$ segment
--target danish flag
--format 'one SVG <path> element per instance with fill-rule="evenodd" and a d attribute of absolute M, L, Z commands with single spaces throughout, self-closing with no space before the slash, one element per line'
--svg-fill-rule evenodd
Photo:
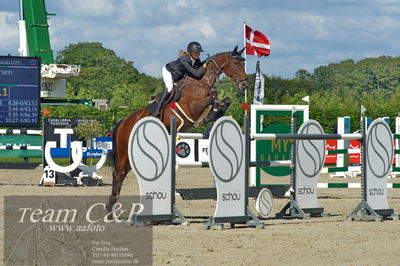
<path fill-rule="evenodd" d="M 270 42 L 266 36 L 262 33 L 253 29 L 246 25 L 245 26 L 246 50 L 246 54 L 248 55 L 267 56 L 270 54 Z"/>

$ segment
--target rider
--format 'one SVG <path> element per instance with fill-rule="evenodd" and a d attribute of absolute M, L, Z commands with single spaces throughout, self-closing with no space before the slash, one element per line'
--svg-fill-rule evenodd
<path fill-rule="evenodd" d="M 165 100 L 168 98 L 169 94 L 173 88 L 173 83 L 176 83 L 180 80 L 186 75 L 190 76 L 197 79 L 201 79 L 206 71 L 207 65 L 211 59 L 207 58 L 203 64 L 199 59 L 201 51 L 202 53 L 203 51 L 200 43 L 194 41 L 189 43 L 186 51 L 181 52 L 179 58 L 175 61 L 173 61 L 165 65 L 162 70 L 162 74 L 166 89 L 161 96 L 158 102 L 156 110 L 153 116 L 158 116 L 161 108 Z"/>

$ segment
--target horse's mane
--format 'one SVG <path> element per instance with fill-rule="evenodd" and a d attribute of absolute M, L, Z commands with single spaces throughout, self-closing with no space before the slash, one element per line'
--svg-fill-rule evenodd
<path fill-rule="evenodd" d="M 210 57 L 214 58 L 220 55 L 227 54 L 227 53 L 231 53 L 231 51 L 227 52 L 221 52 L 216 54 Z"/>

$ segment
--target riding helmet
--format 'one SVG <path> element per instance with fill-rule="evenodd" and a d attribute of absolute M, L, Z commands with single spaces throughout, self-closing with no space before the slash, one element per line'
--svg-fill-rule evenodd
<path fill-rule="evenodd" d="M 190 42 L 187 47 L 187 51 L 190 52 L 203 52 L 202 48 L 200 44 L 200 43 L 193 41 L 195 42 Z"/>

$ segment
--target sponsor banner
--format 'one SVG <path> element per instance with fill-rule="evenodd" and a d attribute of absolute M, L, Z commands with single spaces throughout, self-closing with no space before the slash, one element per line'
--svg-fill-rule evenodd
<path fill-rule="evenodd" d="M 0 146 L 42 146 L 42 136 L 36 135 L 2 135 L 0 138 Z M 42 158 L 42 150 L 16 150 L 10 149 L 8 150 L 0 150 L 0 157 L 6 157 L 11 158 L 19 157 Z"/>
<path fill-rule="evenodd" d="M 361 164 L 361 153 L 360 155 L 361 149 L 361 142 L 358 140 L 350 140 L 350 144 L 349 151 L 352 150 L 357 150 L 360 152 L 354 153 L 349 153 L 349 160 L 350 164 Z"/>
<path fill-rule="evenodd" d="M 325 164 L 336 164 L 337 160 L 337 154 L 328 154 L 326 155 Z M 326 150 L 336 150 L 337 148 L 337 140 L 326 140 Z"/>
<path fill-rule="evenodd" d="M 202 162 L 207 162 L 209 161 L 208 154 L 208 140 L 206 139 L 182 139 L 176 142 L 176 161 L 179 163 Z"/>
<path fill-rule="evenodd" d="M 87 147 L 83 147 L 82 149 L 83 153 L 83 158 L 100 158 L 102 155 L 103 151 L 102 149 L 103 147 L 110 151 L 112 150 L 112 137 L 99 137 L 93 139 L 93 147 L 96 147 L 92 149 L 91 149 Z M 54 158 L 68 158 L 71 156 L 70 141 L 70 137 L 67 142 L 67 148 L 52 148 L 51 152 L 51 156 Z"/>
<path fill-rule="evenodd" d="M 70 158 L 71 165 L 67 167 L 55 166 L 53 162 L 52 170 L 57 171 L 57 180 L 66 179 L 70 176 L 75 177 L 79 176 L 81 170 L 77 168 L 83 157 L 82 146 L 77 135 L 75 133 L 74 129 L 81 124 L 97 120 L 98 119 L 63 118 L 44 118 L 43 134 L 44 132 L 43 141 L 43 170 L 49 165 L 49 160 L 53 160 L 53 158 L 62 157 Z M 46 146 L 48 149 L 49 154 L 46 155 Z"/>

